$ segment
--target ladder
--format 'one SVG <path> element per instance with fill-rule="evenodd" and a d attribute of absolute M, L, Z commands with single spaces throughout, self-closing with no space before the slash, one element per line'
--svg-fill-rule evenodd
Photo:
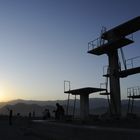
<path fill-rule="evenodd" d="M 110 114 L 112 114 L 110 100 L 110 94 L 108 90 L 109 76 L 106 76 L 105 83 L 100 83 L 100 87 L 101 89 L 104 84 L 106 91 L 105 89 L 105 94 L 104 92 L 100 92 L 100 95 L 106 95 L 107 97 L 107 99 L 109 107 Z M 109 75 L 110 71 L 109 67 L 107 67 L 107 75 Z"/>
<path fill-rule="evenodd" d="M 127 88 L 127 92 L 128 102 L 127 114 L 131 113 L 132 114 L 133 113 L 134 103 L 134 99 L 136 99 L 140 98 L 140 88 L 138 85 L 137 87 L 133 87 Z"/>
<path fill-rule="evenodd" d="M 70 98 L 70 93 L 68 93 L 68 97 L 66 109 L 66 114 L 67 118 L 69 115 L 70 117 L 69 112 Z M 64 84 L 64 94 L 66 90 L 66 84 L 68 84 L 68 91 L 72 90 L 71 89 L 71 82 L 70 81 L 66 81 L 65 79 Z M 73 120 L 75 115 L 76 101 L 76 95 L 74 95 L 73 109 L 72 114 L 72 115 Z"/>
<path fill-rule="evenodd" d="M 70 93 L 68 93 L 68 97 L 66 109 L 66 114 L 68 117 L 69 111 L 69 107 L 70 97 Z M 66 90 L 66 84 L 68 84 L 68 89 L 70 92 L 71 86 L 71 85 L 70 81 L 66 81 L 65 79 L 64 84 L 64 94 Z"/>

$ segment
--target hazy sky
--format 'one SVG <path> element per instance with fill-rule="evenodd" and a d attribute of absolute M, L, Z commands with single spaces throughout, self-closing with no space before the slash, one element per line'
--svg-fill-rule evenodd
<path fill-rule="evenodd" d="M 103 25 L 109 29 L 130 19 L 140 15 L 140 0 L 0 0 L 0 101 L 20 98 L 25 99 L 42 100 L 65 99 L 68 97 L 63 93 L 63 80 L 70 80 L 72 84 L 72 88 L 77 88 L 89 86 L 98 87 L 106 80 L 102 76 L 103 70 L 103 66 L 107 64 L 107 55 L 95 56 L 87 53 L 88 47 L 88 42 L 96 38 L 100 35 L 100 31 Z M 129 58 L 140 55 L 140 32 L 136 32 L 134 36 L 135 43 L 124 48 L 124 53 L 127 59 Z M 127 87 L 140 85 L 140 74 L 121 80 L 122 98 L 126 98 L 126 89 Z"/>

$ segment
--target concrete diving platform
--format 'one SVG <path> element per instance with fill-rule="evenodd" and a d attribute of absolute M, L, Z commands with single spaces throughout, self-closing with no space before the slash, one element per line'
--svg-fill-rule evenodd
<path fill-rule="evenodd" d="M 126 38 L 120 38 L 109 42 L 96 47 L 94 48 L 90 48 L 92 49 L 88 51 L 88 53 L 97 55 L 101 55 L 106 53 L 106 55 L 109 51 L 110 52 L 114 50 L 118 50 L 117 49 L 125 46 L 130 44 L 134 42 L 133 40 Z"/>
<path fill-rule="evenodd" d="M 109 30 L 102 34 L 102 39 L 106 39 L 106 40 L 110 39 L 110 34 L 113 33 L 114 33 L 115 36 L 119 37 L 126 36 L 130 34 L 139 30 L 140 28 L 140 16 L 139 16 L 137 17 L 136 17 L 124 23 L 119 25 L 116 27 Z"/>
<path fill-rule="evenodd" d="M 128 76 L 140 73 L 140 67 L 136 67 L 134 68 L 123 70 L 119 72 L 119 76 L 120 78 L 124 78 Z M 102 76 L 106 77 L 109 77 L 111 75 L 109 74 L 106 74 Z"/>
<path fill-rule="evenodd" d="M 89 115 L 89 94 L 103 91 L 106 91 L 106 89 L 98 88 L 88 87 L 84 87 L 86 88 L 82 88 L 71 90 L 66 91 L 63 93 L 66 93 L 74 95 L 80 95 L 80 116 L 82 120 L 84 120 L 88 119 Z"/>
<path fill-rule="evenodd" d="M 137 67 L 133 68 L 121 71 L 120 74 L 121 79 L 122 78 L 126 77 L 130 75 L 134 75 L 135 74 L 140 73 L 140 67 Z"/>
<path fill-rule="evenodd" d="M 100 93 L 100 95 L 110 95 L 110 93 L 108 92 L 102 92 L 104 93 Z"/>

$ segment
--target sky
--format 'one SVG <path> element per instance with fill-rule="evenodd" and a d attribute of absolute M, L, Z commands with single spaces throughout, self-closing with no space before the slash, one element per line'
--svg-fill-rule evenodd
<path fill-rule="evenodd" d="M 106 82 L 103 76 L 103 67 L 109 63 L 106 55 L 98 56 L 92 55 L 87 53 L 88 49 L 88 42 L 98 37 L 103 26 L 109 29 L 140 15 L 139 0 L 85 0 L 0 0 L 0 101 L 5 101 L 15 99 L 42 100 L 56 100 L 67 99 L 67 95 L 64 92 L 64 80 L 71 81 L 71 87 L 72 89 L 84 87 L 100 87 L 100 83 Z M 126 59 L 137 56 L 140 56 L 140 32 L 136 32 L 134 35 L 134 39 L 135 43 L 124 48 L 124 52 Z M 138 86 L 140 85 L 140 75 L 138 74 L 121 80 L 121 94 L 122 98 L 126 98 L 127 94 L 127 87 Z M 95 95 L 91 95 L 91 97 L 101 97 L 97 94 Z M 140 60 L 136 61 L 140 64 Z"/>

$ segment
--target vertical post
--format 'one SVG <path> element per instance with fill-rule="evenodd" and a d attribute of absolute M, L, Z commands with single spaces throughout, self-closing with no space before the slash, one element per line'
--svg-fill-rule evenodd
<path fill-rule="evenodd" d="M 109 107 L 110 115 L 112 115 L 112 113 L 110 101 L 109 95 L 107 95 L 107 98 Z"/>
<path fill-rule="evenodd" d="M 132 98 L 132 102 L 131 109 L 131 113 L 133 113 L 133 109 L 134 103 L 134 98 Z"/>
<path fill-rule="evenodd" d="M 68 93 L 68 98 L 66 111 L 66 115 L 70 114 L 68 113 L 69 111 L 69 103 L 70 97 L 70 93 Z"/>
<path fill-rule="evenodd" d="M 75 95 L 74 101 L 73 114 L 73 118 L 74 120 L 75 112 L 76 100 L 76 93 Z"/>
<path fill-rule="evenodd" d="M 129 113 L 130 107 L 130 96 L 128 102 L 127 115 Z"/>

